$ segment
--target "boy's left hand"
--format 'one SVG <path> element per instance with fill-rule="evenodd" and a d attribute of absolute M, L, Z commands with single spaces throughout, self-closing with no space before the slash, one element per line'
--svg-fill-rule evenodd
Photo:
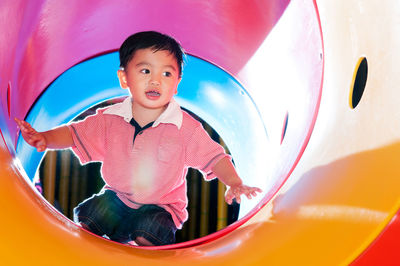
<path fill-rule="evenodd" d="M 225 196 L 225 200 L 228 204 L 232 204 L 232 200 L 235 198 L 237 203 L 240 204 L 241 200 L 241 196 L 242 194 L 246 195 L 249 200 L 253 197 L 257 196 L 257 192 L 260 193 L 263 191 L 259 188 L 255 187 L 250 187 L 242 184 L 240 185 L 232 186 L 226 191 Z"/>

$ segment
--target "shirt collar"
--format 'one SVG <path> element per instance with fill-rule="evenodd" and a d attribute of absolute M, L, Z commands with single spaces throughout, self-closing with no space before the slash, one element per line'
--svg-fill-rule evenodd
<path fill-rule="evenodd" d="M 182 111 L 178 103 L 172 98 L 166 109 L 164 111 L 154 122 L 152 127 L 155 127 L 162 123 L 167 124 L 172 124 L 176 125 L 179 130 L 182 124 L 183 116 Z M 123 102 L 113 105 L 107 108 L 104 112 L 104 114 L 107 114 L 121 116 L 125 121 L 129 123 L 132 118 L 132 97 L 127 97 Z"/>

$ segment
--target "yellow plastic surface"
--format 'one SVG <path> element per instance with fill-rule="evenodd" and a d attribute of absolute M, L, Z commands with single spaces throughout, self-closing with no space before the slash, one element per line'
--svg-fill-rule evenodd
<path fill-rule="evenodd" d="M 298 165 L 289 179 L 276 196 L 251 219 L 235 231 L 213 242 L 189 248 L 155 251 L 125 246 L 107 241 L 83 231 L 54 210 L 27 183 L 4 144 L 0 140 L 0 204 L 1 208 L 0 231 L 0 261 L 2 265 L 222 265 L 334 265 L 350 263 L 372 242 L 399 209 L 400 189 L 400 79 L 398 64 L 400 60 L 400 2 L 396 0 L 376 1 L 342 0 L 332 1 L 318 0 L 318 6 L 321 20 L 325 51 L 325 73 L 320 109 L 314 130 L 309 143 Z M 368 79 L 364 94 L 358 106 L 354 109 L 348 108 L 349 92 L 356 63 L 362 55 L 368 59 Z"/>

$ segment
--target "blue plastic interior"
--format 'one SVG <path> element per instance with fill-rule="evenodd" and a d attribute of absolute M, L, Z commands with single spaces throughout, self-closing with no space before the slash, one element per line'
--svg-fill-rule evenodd
<path fill-rule="evenodd" d="M 266 130 L 256 106 L 249 95 L 240 83 L 232 76 L 215 65 L 193 56 L 188 55 L 185 63 L 182 80 L 178 88 L 178 94 L 174 97 L 181 105 L 203 119 L 218 132 L 228 147 L 234 160 L 237 169 L 244 182 L 249 185 L 256 185 L 267 191 L 266 185 L 267 175 L 263 165 L 256 163 L 266 152 L 268 138 Z M 44 131 L 68 122 L 92 106 L 109 99 L 128 95 L 128 90 L 121 89 L 116 73 L 119 67 L 119 60 L 117 51 L 109 54 L 99 56 L 83 62 L 69 69 L 58 77 L 44 92 L 34 105 L 25 120 L 30 123 L 37 131 Z M 33 179 L 43 157 L 45 153 L 39 153 L 20 138 L 17 143 L 17 155 L 31 180 Z M 241 205 L 239 217 L 245 215 L 257 204 L 257 200 L 248 201 L 244 199 Z M 264 196 L 260 194 L 259 199 Z"/>

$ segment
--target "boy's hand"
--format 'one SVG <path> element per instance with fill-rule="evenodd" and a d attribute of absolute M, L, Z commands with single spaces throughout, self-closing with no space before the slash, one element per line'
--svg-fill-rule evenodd
<path fill-rule="evenodd" d="M 232 186 L 226 191 L 225 196 L 225 200 L 228 204 L 232 204 L 232 200 L 235 198 L 237 203 L 240 204 L 241 200 L 241 196 L 242 194 L 246 195 L 248 199 L 252 199 L 251 198 L 256 196 L 258 191 L 259 194 L 263 191 L 259 188 L 255 187 L 250 187 L 242 184 L 240 185 Z"/>
<path fill-rule="evenodd" d="M 36 148 L 38 152 L 41 152 L 46 150 L 47 146 L 45 135 L 41 133 L 32 128 L 30 124 L 25 121 L 19 120 L 18 118 L 14 118 L 17 124 L 21 131 L 21 134 L 25 141 L 30 145 Z"/>

